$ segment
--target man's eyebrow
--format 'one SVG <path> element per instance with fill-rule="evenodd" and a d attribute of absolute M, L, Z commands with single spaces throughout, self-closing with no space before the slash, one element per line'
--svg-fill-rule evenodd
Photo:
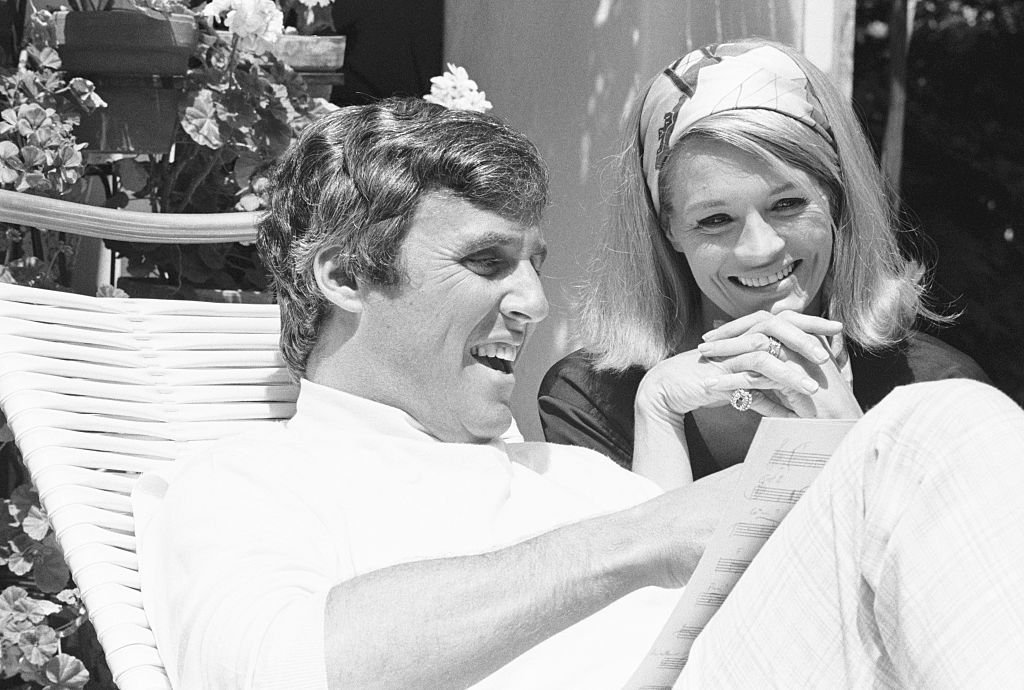
<path fill-rule="evenodd" d="M 523 241 L 523 233 L 519 231 L 510 231 L 492 230 L 468 239 L 462 246 L 462 252 L 469 254 L 497 246 L 506 247 L 512 245 L 521 245 Z M 532 249 L 531 254 L 547 254 L 547 244 L 542 240 L 538 240 Z"/>

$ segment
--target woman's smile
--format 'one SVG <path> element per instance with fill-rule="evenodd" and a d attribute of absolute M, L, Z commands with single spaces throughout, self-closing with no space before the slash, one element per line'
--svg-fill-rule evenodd
<path fill-rule="evenodd" d="M 744 287 L 753 288 L 761 288 L 773 285 L 780 282 L 792 274 L 796 268 L 801 263 L 801 259 L 790 263 L 777 272 L 766 276 L 757 277 L 749 276 L 730 276 L 729 280 Z"/>

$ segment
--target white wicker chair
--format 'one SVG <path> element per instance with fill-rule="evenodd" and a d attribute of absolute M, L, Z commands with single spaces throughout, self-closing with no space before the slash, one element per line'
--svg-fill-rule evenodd
<path fill-rule="evenodd" d="M 187 442 L 226 436 L 292 416 L 297 389 L 290 381 L 278 352 L 279 319 L 277 306 L 90 297 L 0 283 L 0 403 L 66 557 L 119 689 L 129 690 L 170 687 L 142 606 L 129 492 L 140 473 L 171 463 Z M 224 214 L 220 216 L 168 216 L 108 210 L 0 191 L 0 220 L 114 239 L 208 242 L 253 238 L 252 214 Z"/>

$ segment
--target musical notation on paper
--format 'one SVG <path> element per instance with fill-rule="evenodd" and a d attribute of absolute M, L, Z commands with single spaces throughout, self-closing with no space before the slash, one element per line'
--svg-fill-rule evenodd
<path fill-rule="evenodd" d="M 726 517 L 715 531 L 677 606 L 645 659 L 624 690 L 670 690 L 688 661 L 690 649 L 700 633 L 725 601 L 760 549 L 815 479 L 854 422 L 850 420 L 763 418 L 745 460 L 740 485 L 725 513 Z"/>

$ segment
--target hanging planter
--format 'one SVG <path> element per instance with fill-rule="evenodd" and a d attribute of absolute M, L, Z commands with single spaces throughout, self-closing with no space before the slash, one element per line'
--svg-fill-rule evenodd
<path fill-rule="evenodd" d="M 195 18 L 190 14 L 165 14 L 143 9 L 115 9 L 106 11 L 60 12 L 56 14 L 58 47 L 64 69 L 69 75 L 89 77 L 109 107 L 82 119 L 75 133 L 79 140 L 88 142 L 87 150 L 94 152 L 163 154 L 170 150 L 190 56 L 197 41 Z"/>
<path fill-rule="evenodd" d="M 346 41 L 346 36 L 328 36 L 289 34 L 284 34 L 277 41 L 274 47 L 274 53 L 303 77 L 311 96 L 329 99 L 334 85 L 343 83 L 344 78 L 340 71 L 343 65 Z"/>
<path fill-rule="evenodd" d="M 336 72 L 343 67 L 346 41 L 346 36 L 325 36 L 290 34 L 283 34 L 274 44 L 274 53 L 284 62 L 299 72 Z"/>

